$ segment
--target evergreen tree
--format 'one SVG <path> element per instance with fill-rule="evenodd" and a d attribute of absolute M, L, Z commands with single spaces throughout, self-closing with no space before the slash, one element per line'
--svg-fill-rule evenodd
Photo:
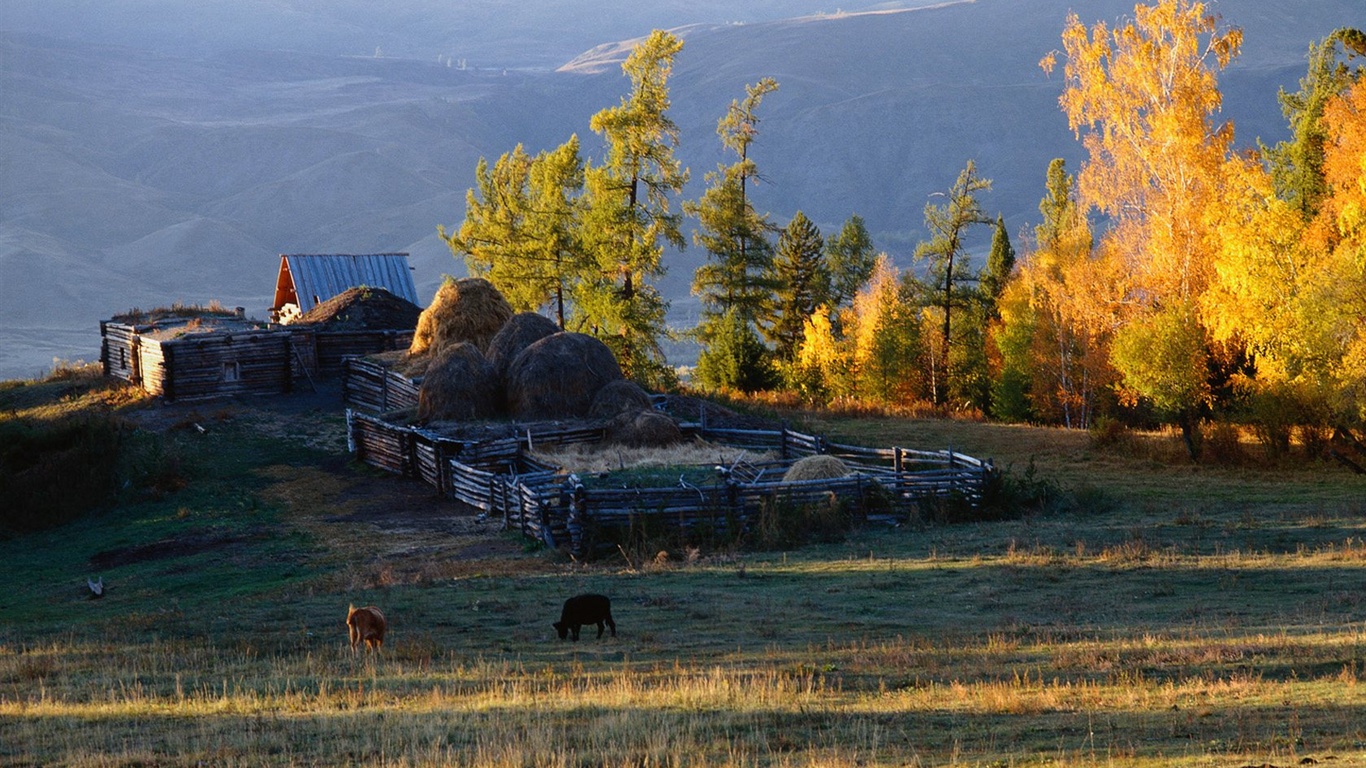
<path fill-rule="evenodd" d="M 968 271 L 963 237 L 970 225 L 990 223 L 976 197 L 977 193 L 990 189 L 991 181 L 978 176 L 974 162 L 970 159 L 947 194 L 948 201 L 940 207 L 928 202 L 924 210 L 925 224 L 932 238 L 917 247 L 916 258 L 927 263 L 932 292 L 931 305 L 942 311 L 942 335 L 940 340 L 938 360 L 933 360 L 931 386 L 932 398 L 936 404 L 946 403 L 954 375 L 950 367 L 954 343 L 952 320 L 955 308 L 965 307 L 971 298 L 960 284 L 976 279 Z"/>
<path fill-rule="evenodd" d="M 711 326 L 708 342 L 702 349 L 694 375 L 697 383 L 704 389 L 713 390 L 733 389 L 743 392 L 752 392 L 770 388 L 774 383 L 768 350 L 758 336 L 752 323 L 746 320 L 737 309 L 730 309 L 720 316 Z"/>
<path fill-rule="evenodd" d="M 1338 59 L 1338 45 L 1341 44 L 1347 59 L 1355 55 L 1366 56 L 1366 33 L 1356 29 L 1339 28 L 1316 44 L 1310 43 L 1308 56 L 1309 68 L 1296 93 L 1288 93 L 1282 88 L 1278 94 L 1283 113 L 1290 123 L 1292 138 L 1264 151 L 1267 157 L 1278 196 L 1296 206 L 1305 220 L 1313 219 L 1327 190 L 1324 180 L 1324 147 L 1326 131 L 1321 119 L 1327 103 L 1361 77 L 1364 70 L 1360 67 L 1350 68 Z"/>
<path fill-rule="evenodd" d="M 979 277 L 979 284 L 983 298 L 988 304 L 988 315 L 994 319 L 999 316 L 996 307 L 1014 268 L 1016 260 L 1016 252 L 1012 245 L 1002 216 L 998 214 L 986 265 Z"/>
<path fill-rule="evenodd" d="M 848 305 L 857 293 L 870 279 L 878 262 L 878 257 L 863 218 L 855 214 L 845 222 L 838 233 L 826 241 L 826 257 L 831 278 L 831 307 L 836 308 Z"/>
<path fill-rule="evenodd" d="M 777 358 L 784 363 L 791 363 L 804 336 L 804 325 L 815 311 L 827 301 L 830 279 L 824 256 L 823 239 L 817 226 L 799 210 L 779 237 L 773 268 L 776 288 L 767 310 L 763 332 L 774 347 Z"/>
<path fill-rule="evenodd" d="M 612 348 L 626 375 L 649 386 L 667 386 L 673 380 L 658 343 L 666 333 L 664 320 L 667 304 L 652 282 L 665 272 L 661 259 L 665 242 L 682 249 L 686 244 L 679 228 L 679 215 L 670 212 L 670 198 L 681 191 L 689 175 L 674 156 L 679 130 L 667 114 L 669 104 L 668 79 L 682 42 L 666 32 L 656 30 L 623 62 L 623 71 L 631 82 L 631 92 L 615 107 L 606 108 L 593 116 L 589 126 L 604 137 L 608 150 L 601 164 L 585 169 L 584 243 L 596 266 L 596 273 L 575 286 L 582 322 Z"/>

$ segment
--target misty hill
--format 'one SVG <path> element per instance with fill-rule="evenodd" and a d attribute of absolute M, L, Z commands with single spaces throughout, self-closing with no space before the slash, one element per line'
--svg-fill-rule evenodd
<path fill-rule="evenodd" d="M 58 356 L 91 359 L 97 352 L 97 321 L 128 308 L 216 299 L 260 315 L 268 303 L 279 252 L 411 252 L 422 300 L 427 301 L 444 273 L 462 269 L 435 234 L 437 224 L 459 225 L 476 162 L 525 143 L 529 151 L 554 146 L 578 132 L 587 157 L 598 156 L 602 144 L 587 128 L 590 115 L 618 101 L 627 87 L 618 66 L 633 37 L 675 25 L 686 42 L 672 79 L 673 116 L 682 129 L 681 159 L 692 168 L 691 198 L 723 156 L 714 132 L 716 120 L 747 83 L 772 75 L 782 86 L 764 102 L 755 158 L 764 177 L 755 201 L 781 225 L 799 208 L 829 232 L 853 212 L 865 216 L 878 247 L 909 264 L 930 193 L 946 189 L 969 157 L 995 185 L 983 207 L 1004 213 L 1014 235 L 1034 224 L 1048 159 L 1062 155 L 1075 171 L 1082 154 L 1055 103 L 1062 84 L 1036 67 L 1040 56 L 1055 48 L 1070 4 L 1062 0 L 958 2 L 900 11 L 819 15 L 815 3 L 756 2 L 743 20 L 718 2 L 602 3 L 571 18 L 551 2 L 503 3 L 217 2 L 198 4 L 192 20 L 170 0 L 103 4 L 98 12 L 77 0 L 9 0 L 0 17 L 0 296 L 0 377 L 32 375 Z M 1235 121 L 1240 147 L 1286 133 L 1274 94 L 1303 75 L 1306 47 L 1338 26 L 1360 22 L 1359 0 L 1309 0 L 1290 7 L 1274 0 L 1220 3 L 1226 21 L 1245 28 L 1244 54 L 1221 79 L 1227 118 Z M 690 325 L 688 285 L 704 254 L 692 248 L 669 257 L 664 293 L 675 301 L 675 323 Z M 1086 4 L 1083 21 L 1119 18 L 1133 3 L 1105 0 Z"/>

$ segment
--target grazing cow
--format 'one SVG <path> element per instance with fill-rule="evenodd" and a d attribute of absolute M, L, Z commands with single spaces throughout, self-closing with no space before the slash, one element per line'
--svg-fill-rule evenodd
<path fill-rule="evenodd" d="M 363 641 L 367 649 L 377 651 L 381 648 L 387 628 L 387 622 L 382 612 L 376 606 L 367 606 L 360 608 L 349 605 L 346 623 L 349 629 L 350 643 L 354 653 L 359 644 Z"/>
<path fill-rule="evenodd" d="M 574 641 L 578 641 L 580 636 L 580 626 L 596 623 L 598 631 L 597 637 L 602 638 L 605 623 L 610 628 L 612 637 L 616 637 L 616 626 L 611 614 L 610 600 L 606 596 L 595 594 L 583 594 L 567 599 L 564 604 L 560 620 L 553 624 L 561 640 L 571 635 Z"/>

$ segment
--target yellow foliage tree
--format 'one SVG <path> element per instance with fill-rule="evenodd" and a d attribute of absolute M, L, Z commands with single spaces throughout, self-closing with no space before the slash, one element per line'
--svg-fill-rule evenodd
<path fill-rule="evenodd" d="M 1138 340 L 1181 353 L 1169 355 L 1169 363 L 1190 366 L 1188 370 L 1156 376 L 1138 355 L 1111 355 L 1128 391 L 1147 398 L 1177 420 L 1193 456 L 1198 448 L 1197 419 L 1204 395 L 1201 387 L 1187 385 L 1202 376 L 1206 355 L 1186 353 L 1191 340 L 1203 340 L 1207 334 L 1203 327 L 1183 328 L 1182 323 L 1202 323 L 1194 309 L 1212 277 L 1220 240 L 1206 209 L 1219 204 L 1233 133 L 1232 124 L 1214 125 L 1213 116 L 1222 105 L 1216 74 L 1238 54 L 1242 35 L 1238 29 L 1221 30 L 1203 3 L 1190 0 L 1161 0 L 1152 5 L 1136 5 L 1133 20 L 1112 30 L 1103 21 L 1088 29 L 1073 12 L 1063 32 L 1065 89 L 1059 103 L 1089 154 L 1079 177 L 1080 201 L 1107 214 L 1112 224 L 1102 243 L 1100 257 L 1081 266 L 1101 269 L 1101 277 L 1124 277 L 1125 284 L 1096 290 L 1098 284 L 1067 281 L 1108 299 L 1111 306 L 1079 306 L 1093 328 L 1114 322 L 1113 332 L 1130 340 L 1125 349 L 1132 350 Z M 1174 336 L 1164 340 L 1125 329 L 1140 324 Z M 1054 68 L 1054 54 L 1040 62 L 1047 72 Z M 1104 263 L 1116 259 L 1123 269 Z"/>
<path fill-rule="evenodd" d="M 1331 101 L 1325 109 L 1324 120 L 1327 136 L 1324 166 L 1328 195 L 1320 212 L 1327 225 L 1318 229 L 1331 231 L 1331 254 L 1315 288 L 1321 299 L 1319 306 L 1331 314 L 1331 335 L 1343 342 L 1342 355 L 1335 376 L 1346 403 L 1355 410 L 1354 416 L 1358 421 L 1366 419 L 1366 81 L 1357 81 L 1347 92 Z"/>

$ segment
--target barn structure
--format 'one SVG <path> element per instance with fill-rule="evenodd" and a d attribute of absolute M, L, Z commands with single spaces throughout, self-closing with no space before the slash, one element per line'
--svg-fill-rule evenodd
<path fill-rule="evenodd" d="M 101 355 L 105 375 L 133 382 L 152 394 L 171 400 L 196 400 L 242 395 L 286 394 L 301 386 L 312 387 L 316 377 L 340 374 L 347 359 L 388 351 L 408 349 L 421 309 L 382 288 L 353 288 L 323 302 L 288 326 L 247 319 L 243 310 L 175 307 L 149 312 L 132 312 L 101 323 L 102 348 Z"/>
<path fill-rule="evenodd" d="M 380 254 L 282 254 L 270 317 L 281 324 L 288 324 L 326 300 L 351 288 L 362 286 L 385 289 L 394 295 L 416 304 L 418 300 L 407 253 L 384 253 Z"/>

